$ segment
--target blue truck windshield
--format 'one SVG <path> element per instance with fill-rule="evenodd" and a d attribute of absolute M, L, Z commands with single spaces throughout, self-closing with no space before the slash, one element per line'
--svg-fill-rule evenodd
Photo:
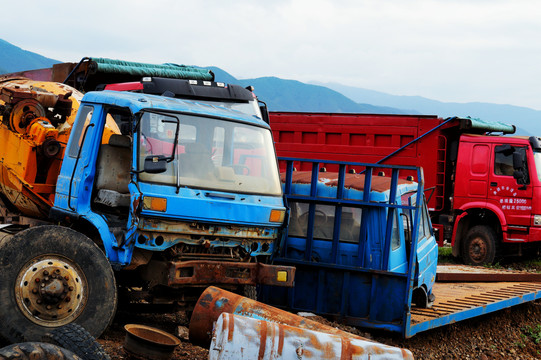
<path fill-rule="evenodd" d="M 198 100 L 198 102 L 226 108 L 235 110 L 243 113 L 249 115 L 255 116 L 261 119 L 262 117 L 260 109 L 258 105 L 257 101 L 254 100 L 246 102 L 234 101 L 236 102 L 218 101 L 214 101 L 206 100 L 204 101 Z"/>
<path fill-rule="evenodd" d="M 149 156 L 164 156 L 170 159 L 165 172 L 154 174 L 141 172 L 139 177 L 141 181 L 222 191 L 272 195 L 281 195 L 281 190 L 272 138 L 270 130 L 246 124 L 199 116 L 181 115 L 170 116 L 162 113 L 144 112 L 141 118 L 139 129 L 139 169 L 143 170 L 145 158 Z M 174 145 L 174 138 L 178 139 L 176 147 Z"/>

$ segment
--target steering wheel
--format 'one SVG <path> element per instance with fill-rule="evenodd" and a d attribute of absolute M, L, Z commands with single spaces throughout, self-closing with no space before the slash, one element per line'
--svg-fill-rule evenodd
<path fill-rule="evenodd" d="M 314 224 L 316 224 L 320 222 L 325 223 L 327 222 L 327 216 L 322 210 L 316 209 L 315 212 L 314 220 Z M 306 223 L 306 225 L 308 221 L 309 211 L 307 211 L 299 216 L 299 222 L 302 223 Z"/>

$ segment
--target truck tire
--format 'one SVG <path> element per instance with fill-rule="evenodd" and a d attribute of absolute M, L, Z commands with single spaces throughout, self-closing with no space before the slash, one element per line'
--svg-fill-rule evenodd
<path fill-rule="evenodd" d="M 87 360 L 110 360 L 109 356 L 104 349 L 89 332 L 81 326 L 75 323 L 71 323 L 69 324 L 58 328 L 54 328 L 51 332 L 46 334 L 43 339 L 45 342 L 50 343 L 71 351 L 81 358 Z"/>
<path fill-rule="evenodd" d="M 42 337 L 53 329 L 74 322 L 81 324 L 93 337 L 99 337 L 112 321 L 116 310 L 117 294 L 115 279 L 112 269 L 103 252 L 86 236 L 69 228 L 48 225 L 32 227 L 0 242 L 0 297 L 1 301 L 0 314 L 3 324 L 0 328 L 0 335 L 12 343 L 30 341 L 41 341 Z"/>
<path fill-rule="evenodd" d="M 478 225 L 471 228 L 468 232 L 462 248 L 462 258 L 465 264 L 478 266 L 492 264 L 496 258 L 498 245 L 496 241 L 496 237 L 493 229 L 488 226 L 482 225 Z"/>
<path fill-rule="evenodd" d="M 52 359 L 59 360 L 76 360 L 85 359 L 79 357 L 70 351 L 54 345 L 45 343 L 35 342 L 28 342 L 24 343 L 19 343 L 10 345 L 0 349 L 0 360 L 19 360 L 23 359 L 42 360 L 48 360 Z"/>

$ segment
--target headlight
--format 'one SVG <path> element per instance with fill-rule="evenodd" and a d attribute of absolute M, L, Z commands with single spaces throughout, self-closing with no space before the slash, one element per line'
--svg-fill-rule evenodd
<path fill-rule="evenodd" d="M 541 226 L 541 215 L 534 215 L 534 225 L 537 226 Z"/>

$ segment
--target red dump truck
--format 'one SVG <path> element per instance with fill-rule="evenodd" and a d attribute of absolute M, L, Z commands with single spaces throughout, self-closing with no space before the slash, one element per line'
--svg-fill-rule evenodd
<path fill-rule="evenodd" d="M 453 249 L 453 255 L 461 257 L 466 263 L 476 265 L 492 263 L 505 255 L 520 255 L 538 250 L 541 240 L 541 139 L 533 136 L 504 136 L 515 132 L 514 126 L 500 123 L 491 123 L 469 118 L 454 118 L 443 119 L 436 116 L 401 115 L 270 112 L 270 120 L 279 156 L 385 164 L 418 166 L 423 168 L 432 221 L 439 244 L 450 243 Z M 361 172 L 362 168 L 349 168 L 351 172 Z M 413 173 L 402 176 L 412 176 L 416 180 Z"/>

